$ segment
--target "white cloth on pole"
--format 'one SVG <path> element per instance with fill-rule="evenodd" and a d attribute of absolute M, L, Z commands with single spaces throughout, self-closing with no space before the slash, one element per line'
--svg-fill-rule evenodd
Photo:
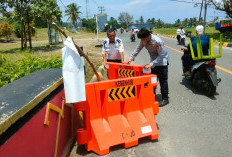
<path fill-rule="evenodd" d="M 84 61 L 83 57 L 80 56 L 71 38 L 69 36 L 64 42 L 65 47 L 63 48 L 62 49 L 62 57 L 63 65 L 62 69 L 63 75 L 64 87 L 66 103 L 73 103 L 82 101 L 86 101 L 85 89 L 85 85 L 84 66 Z"/>

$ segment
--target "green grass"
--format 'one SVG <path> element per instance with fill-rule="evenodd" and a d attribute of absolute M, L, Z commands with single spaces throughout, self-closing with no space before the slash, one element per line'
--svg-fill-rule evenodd
<path fill-rule="evenodd" d="M 54 45 L 48 45 L 48 39 L 47 28 L 40 28 L 36 30 L 36 35 L 32 39 L 32 45 L 33 47 L 31 51 L 29 48 L 25 50 L 21 50 L 21 46 L 20 39 L 13 36 L 10 38 L 14 40 L 7 42 L 0 40 L 0 66 L 1 64 L 0 70 L 1 74 L 0 79 L 0 87 L 30 73 L 41 69 L 52 68 L 56 67 L 61 68 L 62 66 L 62 54 L 61 50 L 64 45 L 61 43 Z M 89 58 L 93 63 L 96 69 L 102 64 L 101 49 L 95 47 L 95 45 L 99 44 L 103 41 L 91 40 L 92 41 L 84 40 L 77 40 L 76 44 L 84 47 L 84 52 L 88 54 Z M 79 33 L 73 33 L 66 30 L 66 34 L 74 39 L 96 39 L 96 34 L 91 32 L 83 31 Z M 86 82 L 89 82 L 93 75 L 93 71 L 87 62 L 85 62 L 86 70 Z M 106 33 L 99 33 L 99 38 L 106 38 Z M 62 36 L 62 37 L 64 41 L 64 37 Z M 61 42 L 60 35 L 59 37 Z"/>
<path fill-rule="evenodd" d="M 174 35 L 175 37 L 177 28 L 164 28 L 162 29 L 153 29 L 153 33 L 163 34 L 168 35 Z M 213 27 L 206 27 L 206 35 L 210 35 L 208 36 L 211 37 L 216 41 L 219 41 L 220 33 L 219 31 L 215 30 L 215 28 Z M 226 42 L 232 42 L 232 34 L 231 32 L 227 33 L 229 32 L 223 34 L 223 41 Z M 194 36 L 196 35 L 195 31 L 195 27 L 190 27 L 192 28 L 184 28 L 185 32 L 190 31 L 192 32 L 191 35 Z"/>

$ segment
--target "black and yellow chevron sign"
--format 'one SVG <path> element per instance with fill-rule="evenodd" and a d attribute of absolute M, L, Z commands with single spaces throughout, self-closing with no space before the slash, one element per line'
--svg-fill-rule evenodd
<path fill-rule="evenodd" d="M 109 102 L 114 101 L 126 99 L 132 98 L 136 96 L 136 87 L 134 86 L 123 86 L 123 87 L 108 89 L 108 100 Z"/>
<path fill-rule="evenodd" d="M 124 77 L 134 77 L 135 75 L 135 74 L 134 70 L 123 69 L 119 69 L 118 74 L 119 72 L 119 76 Z"/>

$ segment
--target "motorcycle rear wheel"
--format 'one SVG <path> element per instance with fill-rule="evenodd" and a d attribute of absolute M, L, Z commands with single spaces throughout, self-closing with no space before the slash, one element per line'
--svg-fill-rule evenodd
<path fill-rule="evenodd" d="M 212 97 L 216 92 L 216 88 L 210 79 L 209 81 L 208 79 L 207 83 L 207 87 L 205 91 L 207 96 L 208 96 Z"/>
<path fill-rule="evenodd" d="M 184 45 L 185 45 L 185 40 L 183 39 L 181 39 L 181 43 L 179 44 Z"/>

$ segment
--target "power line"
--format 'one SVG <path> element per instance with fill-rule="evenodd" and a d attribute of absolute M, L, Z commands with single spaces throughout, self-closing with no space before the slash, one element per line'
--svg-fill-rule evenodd
<path fill-rule="evenodd" d="M 191 2 L 180 0 L 170 0 L 168 1 L 173 1 L 177 2 L 186 3 L 198 4 L 202 4 L 200 3 L 195 2 Z"/>
<path fill-rule="evenodd" d="M 63 4 L 62 0 L 60 0 L 61 4 L 66 8 L 64 9 L 69 9 Z"/>

